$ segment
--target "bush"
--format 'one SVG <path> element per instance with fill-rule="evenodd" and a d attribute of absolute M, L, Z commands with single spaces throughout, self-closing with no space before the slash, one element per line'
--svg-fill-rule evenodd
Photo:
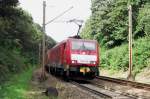
<path fill-rule="evenodd" d="M 129 64 L 127 63 L 129 62 L 128 55 L 128 44 L 127 44 L 111 49 L 110 49 L 104 52 L 105 51 L 102 51 L 101 56 L 101 63 L 100 65 L 104 68 L 116 70 L 122 70 L 127 71 L 128 69 Z M 145 67 L 150 66 L 150 37 L 144 37 L 139 39 L 133 43 L 133 71 L 135 74 L 139 72 Z"/>
<path fill-rule="evenodd" d="M 1 48 L 0 46 L 0 83 L 8 78 L 8 76 L 12 74 L 13 73 L 19 72 L 25 69 L 25 67 L 26 67 L 24 63 L 26 62 L 24 61 L 26 61 L 24 57 L 19 54 L 19 52 L 11 50 L 5 48 Z"/>

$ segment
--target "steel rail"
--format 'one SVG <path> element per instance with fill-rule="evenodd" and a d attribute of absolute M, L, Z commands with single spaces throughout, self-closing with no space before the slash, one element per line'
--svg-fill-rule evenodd
<path fill-rule="evenodd" d="M 118 93 L 119 94 L 130 98 L 131 99 L 137 99 L 138 97 L 139 96 L 129 94 L 127 93 Z M 90 82 L 91 84 L 96 86 L 100 88 L 104 88 L 105 90 L 105 87 L 96 82 Z M 114 92 L 116 91 L 112 88 L 109 88 L 109 92 L 110 91 L 117 93 L 117 92 Z M 107 89 L 106 88 L 106 90 L 107 90 Z"/>
<path fill-rule="evenodd" d="M 72 84 L 81 88 L 84 90 L 88 91 L 96 95 L 106 99 L 112 99 L 112 97 L 106 94 L 92 89 L 80 84 L 76 82 L 71 82 Z"/>
<path fill-rule="evenodd" d="M 133 81 L 131 81 L 120 79 L 108 77 L 102 76 L 97 76 L 96 79 L 104 80 L 107 81 L 115 83 L 122 85 L 130 86 L 135 88 L 142 89 L 150 91 L 150 84 L 141 83 Z"/>

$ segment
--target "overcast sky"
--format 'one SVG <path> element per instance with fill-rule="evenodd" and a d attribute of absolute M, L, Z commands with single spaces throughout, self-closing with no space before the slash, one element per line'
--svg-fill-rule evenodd
<path fill-rule="evenodd" d="M 67 21 L 75 18 L 76 19 L 81 19 L 85 21 L 88 19 L 91 13 L 90 8 L 91 4 L 90 0 L 46 0 L 47 5 L 46 8 L 46 22 L 47 22 L 55 17 L 66 10 L 72 6 L 73 6 L 73 9 L 72 9 L 68 12 L 56 20 L 57 21 L 57 23 L 51 23 L 47 25 L 46 26 L 46 34 L 50 35 L 53 39 L 59 42 L 65 39 L 69 36 L 75 35 L 77 33 L 78 27 L 76 24 L 72 23 L 67 23 L 63 22 L 59 23 L 58 22 L 59 21 Z M 43 10 L 42 8 L 43 0 L 19 0 L 20 4 L 21 7 L 25 10 L 29 12 L 32 16 L 35 22 L 40 24 L 41 26 L 42 24 L 42 16 Z"/>

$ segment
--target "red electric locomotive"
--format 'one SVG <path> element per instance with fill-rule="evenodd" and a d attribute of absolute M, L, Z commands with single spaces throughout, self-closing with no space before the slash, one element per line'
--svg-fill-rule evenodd
<path fill-rule="evenodd" d="M 63 41 L 59 43 L 47 52 L 47 63 L 45 66 L 46 70 L 51 73 L 53 74 L 57 74 L 62 75 L 66 78 L 72 77 L 76 78 L 91 79 L 92 79 L 99 75 L 99 47 L 97 41 L 93 40 L 89 40 L 73 38 L 68 38 L 68 39 Z"/>

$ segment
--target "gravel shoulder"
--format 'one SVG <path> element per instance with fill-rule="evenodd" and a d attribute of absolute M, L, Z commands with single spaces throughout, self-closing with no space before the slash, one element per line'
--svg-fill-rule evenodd
<path fill-rule="evenodd" d="M 30 92 L 29 90 L 27 94 L 26 92 L 26 97 L 27 95 L 28 99 L 99 99 L 99 98 L 92 94 L 88 92 L 77 87 L 76 86 L 64 81 L 54 77 L 54 76 L 47 74 L 46 73 L 47 80 L 46 80 L 42 82 L 40 82 L 41 71 L 41 67 L 40 69 L 36 69 L 33 73 L 33 74 L 30 85 Z M 54 92 L 51 91 L 47 97 L 45 94 L 45 90 L 48 88 L 53 88 L 57 90 L 54 90 L 58 92 L 58 96 L 57 97 L 55 96 L 54 98 L 53 94 Z"/>

